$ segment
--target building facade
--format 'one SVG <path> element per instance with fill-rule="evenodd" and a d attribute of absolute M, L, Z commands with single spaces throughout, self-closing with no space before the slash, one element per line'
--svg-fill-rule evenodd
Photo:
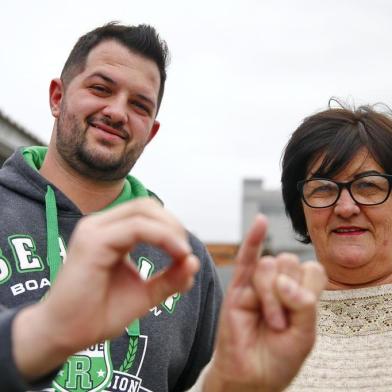
<path fill-rule="evenodd" d="M 268 236 L 265 245 L 265 253 L 273 254 L 275 255 L 281 252 L 291 252 L 297 254 L 303 262 L 305 260 L 315 259 L 315 255 L 312 246 L 303 244 L 296 239 L 291 223 L 285 212 L 284 205 L 280 189 L 278 190 L 266 190 L 262 188 L 262 179 L 244 179 L 243 184 L 242 209 L 242 234 L 244 235 L 248 229 L 255 215 L 260 212 L 267 216 L 269 224 L 268 227 Z"/>
<path fill-rule="evenodd" d="M 242 197 L 242 226 L 241 230 L 243 238 L 248 230 L 256 214 L 260 212 L 267 216 L 268 220 L 268 234 L 263 249 L 263 254 L 269 254 L 276 255 L 282 252 L 291 252 L 299 256 L 300 260 L 315 260 L 315 255 L 312 246 L 303 244 L 296 239 L 291 223 L 285 213 L 281 190 L 266 190 L 262 188 L 262 179 L 245 179 L 243 182 Z M 225 291 L 233 273 L 235 257 L 240 244 L 218 243 L 206 245 L 218 267 L 217 270 L 223 287 Z"/>

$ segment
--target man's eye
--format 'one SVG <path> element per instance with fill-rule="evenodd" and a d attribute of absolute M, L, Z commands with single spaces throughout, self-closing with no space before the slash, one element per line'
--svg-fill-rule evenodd
<path fill-rule="evenodd" d="M 101 94 L 109 94 L 110 92 L 110 91 L 106 86 L 100 85 L 93 85 L 89 88 L 92 90 L 96 93 Z"/>
<path fill-rule="evenodd" d="M 131 104 L 138 109 L 146 113 L 146 114 L 150 114 L 150 109 L 145 105 L 144 104 L 137 101 L 132 101 Z"/>

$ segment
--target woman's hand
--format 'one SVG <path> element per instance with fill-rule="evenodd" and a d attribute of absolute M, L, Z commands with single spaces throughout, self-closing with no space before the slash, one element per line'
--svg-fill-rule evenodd
<path fill-rule="evenodd" d="M 260 257 L 267 226 L 264 216 L 258 216 L 240 249 L 233 278 L 228 288 L 221 313 L 215 353 L 206 375 L 203 391 L 280 391 L 286 387 L 298 371 L 313 345 L 315 338 L 316 306 L 317 298 L 327 282 L 322 266 L 315 262 L 300 263 L 296 255 L 285 253 L 274 257 L 270 256 Z"/>

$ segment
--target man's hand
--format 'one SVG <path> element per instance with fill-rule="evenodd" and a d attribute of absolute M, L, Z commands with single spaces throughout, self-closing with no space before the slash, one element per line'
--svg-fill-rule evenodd
<path fill-rule="evenodd" d="M 307 355 L 311 349 L 315 339 L 316 301 L 327 280 L 322 267 L 314 262 L 300 264 L 298 258 L 291 254 L 281 254 L 276 257 L 268 256 L 260 258 L 262 243 L 265 237 L 267 224 L 264 217 L 258 216 L 239 251 L 236 267 L 232 281 L 227 291 L 220 318 L 215 354 L 204 382 L 204 391 L 279 391 L 286 387 L 298 371 Z"/>
<path fill-rule="evenodd" d="M 75 229 L 70 241 L 66 261 L 47 297 L 44 301 L 26 308 L 16 317 L 13 328 L 14 352 L 17 364 L 27 379 L 36 378 L 46 373 L 60 364 L 70 355 L 92 344 L 120 335 L 131 322 L 174 293 L 186 291 L 193 285 L 193 278 L 199 267 L 198 259 L 192 254 L 185 230 L 172 215 L 151 199 L 138 199 L 103 213 L 90 216 L 82 219 Z M 161 248 L 169 254 L 173 261 L 171 265 L 147 280 L 143 280 L 129 258 L 129 252 L 140 242 L 151 244 Z"/>

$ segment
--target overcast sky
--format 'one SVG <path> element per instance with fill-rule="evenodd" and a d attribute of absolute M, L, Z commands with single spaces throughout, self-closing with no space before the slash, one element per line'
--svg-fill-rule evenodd
<path fill-rule="evenodd" d="M 356 104 L 382 102 L 392 105 L 391 79 L 392 61 L 392 2 L 388 0 L 289 0 L 279 1 L 247 0 L 197 1 L 175 0 L 134 1 L 128 0 L 96 0 L 40 1 L 3 0 L 0 15 L 0 110 L 48 143 L 53 123 L 48 104 L 48 88 L 50 79 L 59 76 L 63 63 L 78 37 L 91 29 L 108 21 L 117 20 L 127 24 L 151 23 L 168 43 L 172 56 L 164 99 L 159 116 L 162 128 L 132 172 L 161 197 L 183 222 L 204 241 L 236 241 L 240 240 L 242 178 L 262 178 L 266 189 L 277 189 L 280 182 L 280 156 L 289 136 L 304 117 L 326 107 L 331 95 Z"/>

